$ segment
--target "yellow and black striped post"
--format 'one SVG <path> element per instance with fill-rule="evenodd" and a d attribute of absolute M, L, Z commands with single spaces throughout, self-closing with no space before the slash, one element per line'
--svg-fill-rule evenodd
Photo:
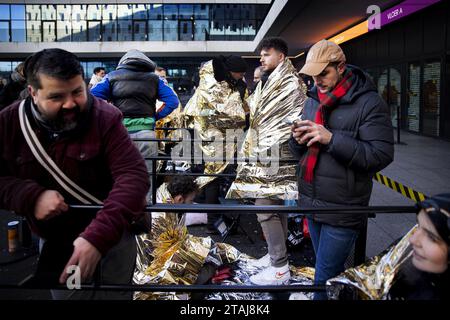
<path fill-rule="evenodd" d="M 383 175 L 378 172 L 377 172 L 374 177 L 375 180 L 391 189 L 416 202 L 423 201 L 424 199 L 428 197 L 426 196 L 422 193 L 414 190 L 413 189 L 393 180 L 390 178 Z"/>

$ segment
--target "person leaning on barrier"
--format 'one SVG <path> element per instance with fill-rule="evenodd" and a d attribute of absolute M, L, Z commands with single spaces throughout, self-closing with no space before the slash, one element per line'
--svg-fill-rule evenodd
<path fill-rule="evenodd" d="M 154 73 L 156 65 L 145 54 L 138 50 L 133 49 L 127 52 L 120 60 L 116 69 L 105 76 L 101 82 L 91 89 L 91 93 L 95 96 L 109 101 L 123 113 L 124 118 L 123 122 L 129 133 L 132 139 L 154 139 L 155 135 L 154 128 L 156 120 L 163 118 L 170 114 L 174 109 L 178 107 L 179 101 L 176 95 L 163 79 Z M 151 141 L 134 141 L 144 158 L 154 157 L 158 155 L 157 142 Z M 156 100 L 158 99 L 164 103 L 164 107 L 156 113 Z M 152 172 L 152 160 L 146 160 L 148 172 Z M 151 190 L 147 196 L 147 203 L 151 203 Z"/>
<path fill-rule="evenodd" d="M 368 206 L 372 188 L 372 179 L 374 174 L 392 162 L 394 153 L 393 131 L 388 108 L 378 93 L 369 76 L 356 66 L 346 65 L 345 55 L 340 47 L 334 43 L 326 40 L 322 40 L 311 47 L 306 58 L 306 62 L 300 72 L 313 77 L 315 85 L 310 92 L 303 111 L 302 120 L 298 120 L 292 127 L 292 136 L 289 142 L 290 151 L 300 162 L 300 172 L 298 177 L 299 199 L 299 207 Z M 367 214 L 340 214 L 313 214 L 307 218 L 316 258 L 315 285 L 322 285 L 330 278 L 335 276 L 344 270 L 344 264 L 358 235 L 358 230 L 367 222 Z M 315 299 L 326 299 L 326 293 L 315 293 Z"/>
<path fill-rule="evenodd" d="M 30 97 L 15 103 L 0 112 L 0 207 L 24 216 L 32 229 L 41 239 L 42 246 L 37 276 L 42 275 L 44 284 L 51 285 L 59 283 L 64 284 L 69 276 L 70 266 L 78 266 L 82 282 L 89 281 L 97 268 L 101 267 L 103 283 L 129 284 L 132 276 L 136 253 L 134 236 L 128 231 L 132 222 L 142 216 L 145 203 L 145 196 L 149 187 L 144 160 L 132 142 L 123 124 L 121 112 L 88 93 L 84 79 L 84 71 L 77 57 L 72 53 L 59 49 L 45 49 L 29 57 L 25 63 L 25 71 Z M 101 210 L 74 210 L 70 204 L 82 204 L 78 194 L 70 191 L 54 178 L 35 157 L 21 130 L 19 115 L 24 116 L 30 124 L 24 132 L 30 131 L 36 136 L 43 148 L 56 165 L 69 179 L 103 203 Z M 80 298 L 132 298 L 128 293 L 69 290 L 52 290 L 53 299 Z M 68 181 L 58 173 L 54 173 L 60 180 Z M 50 161 L 44 157 L 47 166 Z"/>

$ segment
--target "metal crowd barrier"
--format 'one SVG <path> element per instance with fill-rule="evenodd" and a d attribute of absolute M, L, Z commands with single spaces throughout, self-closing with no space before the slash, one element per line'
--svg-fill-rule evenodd
<path fill-rule="evenodd" d="M 235 177 L 235 174 L 172 173 L 168 172 L 156 173 L 154 169 L 151 174 L 152 182 L 152 204 L 145 208 L 145 212 L 192 212 L 225 213 L 229 212 L 242 214 L 269 213 L 279 213 L 286 214 L 290 213 L 309 214 L 315 213 L 326 214 L 341 214 L 356 213 L 372 215 L 379 214 L 398 214 L 415 212 L 415 206 L 374 206 L 368 207 L 346 206 L 319 208 L 302 208 L 295 206 L 272 205 L 268 206 L 244 205 L 212 204 L 179 205 L 171 204 L 156 204 L 156 176 L 163 176 L 181 175 L 198 176 Z M 80 289 L 87 290 L 126 291 L 159 292 L 270 292 L 278 293 L 283 292 L 305 292 L 326 291 L 326 286 L 304 285 L 285 285 L 279 286 L 235 285 L 231 286 L 215 285 L 107 285 L 97 282 L 92 285 L 82 285 Z M 365 251 L 367 232 L 367 224 L 361 230 L 355 245 L 355 251 L 354 266 L 359 265 L 365 261 Z M 64 286 L 56 286 L 41 284 L 37 286 L 27 280 L 17 286 L 0 284 L 0 288 L 29 289 L 68 289 Z M 69 205 L 74 210 L 100 210 L 103 206 L 93 205 Z M 156 168 L 156 162 L 163 160 L 173 160 L 170 156 L 147 157 L 146 160 L 152 160 L 153 168 Z M 170 139 L 156 139 L 134 139 L 134 141 L 151 141 L 160 142 L 164 141 L 181 142 Z M 278 161 L 297 163 L 295 159 L 282 159 Z M 177 160 L 194 162 L 192 158 L 178 158 Z M 249 161 L 249 159 L 235 158 L 226 160 L 241 161 Z M 155 130 L 174 130 L 177 128 L 159 128 Z M 192 139 L 191 143 L 203 141 L 198 141 Z"/>

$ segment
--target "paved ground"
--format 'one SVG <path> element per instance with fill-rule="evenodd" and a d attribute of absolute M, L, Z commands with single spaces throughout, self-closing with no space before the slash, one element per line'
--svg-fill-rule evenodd
<path fill-rule="evenodd" d="M 401 140 L 407 144 L 397 144 L 395 148 L 396 152 L 394 162 L 384 170 L 383 174 L 401 183 L 427 195 L 432 195 L 443 192 L 450 192 L 450 142 L 424 137 L 402 132 Z M 369 219 L 366 252 L 366 256 L 370 257 L 377 254 L 383 250 L 393 241 L 407 232 L 415 223 L 415 213 L 409 214 L 378 214 L 374 219 Z M 14 218 L 13 214 L 0 210 L 0 283 L 18 283 L 31 273 L 36 264 L 36 256 L 25 258 L 30 251 L 21 250 L 12 257 L 7 251 L 6 223 Z M 250 243 L 243 232 L 239 230 L 238 234 L 229 236 L 226 241 L 242 251 L 257 257 L 263 256 L 267 251 L 259 226 L 254 215 L 242 215 L 241 222 L 242 227 L 255 243 Z M 384 206 L 413 205 L 412 201 L 380 184 L 375 182 L 370 204 L 374 206 Z M 290 261 L 295 265 L 313 265 L 313 256 L 310 242 L 306 241 L 298 248 L 290 250 Z M 45 291 L 0 290 L 0 299 L 50 299 L 49 293 Z M 203 225 L 190 228 L 190 232 L 196 235 L 206 236 L 206 229 Z M 211 236 L 217 241 L 221 240 L 219 236 Z"/>

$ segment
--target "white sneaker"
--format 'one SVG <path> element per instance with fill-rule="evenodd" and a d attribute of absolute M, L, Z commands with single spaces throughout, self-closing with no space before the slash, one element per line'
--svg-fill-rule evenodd
<path fill-rule="evenodd" d="M 266 255 L 259 259 L 254 259 L 249 261 L 248 264 L 250 266 L 258 268 L 265 268 L 271 266 L 270 254 L 269 256 L 268 252 Z"/>
<path fill-rule="evenodd" d="M 291 277 L 288 263 L 284 267 L 275 267 L 271 266 L 266 268 L 260 272 L 250 277 L 250 281 L 254 284 L 259 285 L 279 285 L 288 284 Z"/>
<path fill-rule="evenodd" d="M 301 292 L 295 292 L 293 293 L 289 296 L 289 300 L 311 300 L 305 293 Z"/>

